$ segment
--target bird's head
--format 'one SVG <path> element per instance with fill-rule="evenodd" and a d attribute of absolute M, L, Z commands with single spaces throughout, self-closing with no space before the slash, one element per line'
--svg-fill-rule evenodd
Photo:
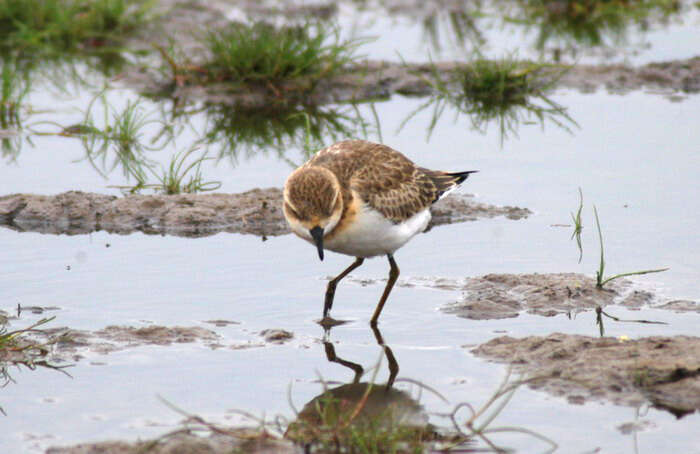
<path fill-rule="evenodd" d="M 343 211 L 343 199 L 338 179 L 331 171 L 322 167 L 304 166 L 294 171 L 286 181 L 284 189 L 284 200 L 283 211 L 286 219 L 294 233 L 316 245 L 318 250 L 319 258 L 323 261 L 323 238 L 336 226 L 340 219 Z"/>

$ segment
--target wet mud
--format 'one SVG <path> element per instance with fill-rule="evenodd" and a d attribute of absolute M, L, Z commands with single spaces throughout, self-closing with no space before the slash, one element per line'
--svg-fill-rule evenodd
<path fill-rule="evenodd" d="M 258 454 L 269 454 L 273 453 L 286 454 L 291 454 L 299 452 L 291 442 L 261 435 L 254 431 L 243 429 L 226 429 L 228 433 L 215 433 L 208 436 L 198 436 L 184 429 L 178 433 L 151 440 L 133 442 L 113 441 L 94 443 L 87 443 L 69 447 L 50 447 L 45 454 L 94 454 L 98 453 L 121 454 L 141 454 L 145 452 L 153 454 L 174 454 L 178 453 L 197 454 L 225 454 L 239 452 Z"/>
<path fill-rule="evenodd" d="M 303 94 L 303 99 L 310 104 L 319 105 L 377 99 L 389 99 L 393 94 L 422 97 L 433 95 L 435 90 L 429 81 L 437 74 L 445 81 L 464 72 L 467 65 L 461 62 L 409 63 L 397 63 L 385 61 L 364 61 L 347 67 L 344 73 L 318 82 L 310 92 L 307 88 L 310 82 L 302 80 L 284 82 L 277 87 L 277 91 L 289 94 L 288 101 L 294 101 L 293 93 Z M 604 89 L 610 93 L 623 94 L 642 89 L 678 96 L 700 92 L 700 56 L 688 59 L 658 62 L 637 66 L 619 64 L 607 65 L 585 65 L 544 67 L 539 70 L 542 85 L 552 84 L 552 88 L 572 89 L 586 93 Z M 145 93 L 160 93 L 180 99 L 232 105 L 244 108 L 263 108 L 270 104 L 270 92 L 265 88 L 247 87 L 236 92 L 228 84 L 188 85 L 172 86 L 172 81 L 159 79 L 160 74 L 140 72 L 124 77 L 132 88 Z"/>
<path fill-rule="evenodd" d="M 138 327 L 130 326 L 108 326 L 97 331 L 78 330 L 65 327 L 35 329 L 26 333 L 20 338 L 18 348 L 0 350 L 0 363 L 24 362 L 29 359 L 41 357 L 47 364 L 58 366 L 77 362 L 89 357 L 95 359 L 95 354 L 103 355 L 143 346 L 169 346 L 175 344 L 198 344 L 206 348 L 239 350 L 251 348 L 257 348 L 289 342 L 294 338 L 294 333 L 280 329 L 270 329 L 257 333 L 253 333 L 247 341 L 230 342 L 214 331 L 206 328 L 195 326 L 171 326 L 151 325 Z M 7 326 L 8 317 L 0 320 L 0 327 Z M 227 326 L 217 322 L 215 326 Z"/>
<path fill-rule="evenodd" d="M 199 327 L 170 327 L 154 325 L 143 327 L 121 326 L 109 326 L 96 331 L 90 331 L 61 328 L 46 329 L 35 335 L 50 339 L 53 346 L 52 359 L 60 361 L 73 360 L 81 360 L 86 353 L 93 353 L 106 354 L 130 348 L 148 345 L 166 346 L 178 343 L 191 343 L 198 342 L 213 348 L 219 345 L 220 336 L 213 331 Z"/>
<path fill-rule="evenodd" d="M 581 274 L 572 273 L 536 274 L 491 274 L 474 278 L 470 278 L 452 288 L 463 291 L 461 299 L 443 306 L 444 311 L 465 318 L 477 320 L 509 318 L 516 317 L 522 312 L 543 316 L 554 316 L 559 314 L 574 313 L 590 310 L 616 303 L 624 305 L 628 296 L 636 296 L 633 292 L 626 296 L 625 288 L 631 286 L 629 281 L 613 281 L 604 289 L 597 289 L 595 279 Z M 637 297 L 634 304 L 648 304 L 649 300 Z M 438 287 L 446 285 L 443 281 Z"/>
<path fill-rule="evenodd" d="M 686 300 L 661 301 L 660 297 L 646 290 L 638 289 L 632 281 L 625 279 L 617 279 L 606 284 L 603 289 L 598 289 L 594 278 L 578 273 L 561 273 L 541 274 L 532 274 L 490 274 L 478 277 L 458 279 L 436 278 L 414 278 L 399 282 L 397 285 L 407 287 L 424 287 L 452 291 L 461 291 L 462 295 L 459 300 L 448 303 L 442 307 L 443 311 L 465 318 L 475 320 L 485 320 L 513 318 L 524 312 L 530 314 L 548 317 L 564 314 L 573 315 L 580 312 L 594 310 L 611 305 L 620 305 L 634 311 L 643 307 L 679 311 L 699 311 L 700 304 Z"/>
<path fill-rule="evenodd" d="M 476 356 L 509 363 L 532 379 L 530 386 L 556 396 L 564 396 L 571 403 L 580 404 L 590 400 L 610 401 L 616 404 L 636 407 L 646 403 L 668 411 L 679 417 L 700 410 L 700 338 L 691 336 L 651 337 L 632 340 L 621 340 L 613 338 L 601 338 L 555 333 L 545 337 L 533 336 L 518 339 L 506 336 L 498 337 L 471 350 Z"/>
<path fill-rule="evenodd" d="M 294 337 L 294 333 L 281 329 L 266 329 L 259 333 L 264 340 L 269 343 L 281 344 L 286 342 L 290 340 Z"/>
<path fill-rule="evenodd" d="M 251 234 L 264 237 L 282 235 L 290 232 L 282 212 L 282 190 L 275 188 L 249 190 L 243 193 L 229 194 L 131 195 L 120 197 L 75 191 L 71 191 L 51 196 L 27 194 L 15 194 L 0 197 L 0 225 L 19 231 L 28 231 L 52 234 L 84 234 L 96 231 L 105 231 L 110 233 L 127 234 L 138 231 L 148 234 L 162 234 L 191 237 L 209 236 L 222 232 Z M 510 219 L 521 219 L 531 214 L 530 209 L 514 207 L 499 207 L 473 202 L 473 196 L 450 194 L 432 206 L 434 216 L 430 226 L 469 221 L 498 216 L 504 216 Z"/>
<path fill-rule="evenodd" d="M 642 89 L 668 91 L 682 93 L 700 93 L 700 56 L 688 59 L 653 63 L 640 66 L 634 66 L 618 64 L 612 65 L 582 65 L 541 68 L 540 73 L 554 82 L 554 88 L 569 88 L 584 92 L 592 92 L 601 89 L 620 94 Z M 418 96 L 430 96 L 433 92 L 433 88 L 428 82 L 436 72 L 445 80 L 467 66 L 460 62 L 438 62 L 431 64 L 392 63 L 383 61 L 367 61 L 349 69 L 347 73 L 329 81 L 324 90 L 327 96 L 336 96 L 326 102 L 336 102 L 357 99 L 370 99 L 374 97 L 388 97 L 394 94 Z"/>

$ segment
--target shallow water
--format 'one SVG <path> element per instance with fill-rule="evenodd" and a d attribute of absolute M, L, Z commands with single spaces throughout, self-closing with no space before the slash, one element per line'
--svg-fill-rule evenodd
<path fill-rule="evenodd" d="M 289 235 L 270 238 L 225 234 L 195 239 L 140 234 L 61 236 L 21 233 L 0 227 L 0 308 L 12 313 L 17 306 L 59 306 L 51 325 L 94 330 L 110 325 L 201 326 L 218 332 L 224 345 L 261 342 L 260 330 L 281 327 L 296 335 L 288 344 L 236 350 L 189 344 L 137 347 L 105 355 L 90 353 L 69 370 L 72 378 L 51 370 L 10 371 L 14 379 L 0 394 L 0 405 L 5 411 L 1 452 L 38 451 L 48 446 L 118 438 L 131 440 L 159 435 L 173 428 L 181 418 L 158 399 L 158 395 L 187 411 L 218 421 L 237 423 L 241 419 L 228 410 L 246 410 L 258 415 L 294 415 L 287 401 L 288 386 L 297 409 L 323 390 L 317 377 L 330 381 L 351 381 L 351 371 L 326 360 L 318 324 L 326 280 L 349 264 L 350 258 L 331 254 L 321 263 L 307 244 Z M 639 286 L 652 289 L 664 299 L 699 299 L 700 237 L 695 233 L 700 221 L 697 182 L 700 166 L 695 129 L 700 113 L 700 97 L 688 97 L 677 103 L 655 94 L 636 92 L 625 96 L 558 91 L 553 97 L 578 124 L 570 133 L 552 124 L 523 124 L 503 142 L 495 124 L 484 134 L 473 130 L 467 118 L 447 110 L 428 141 L 429 110 L 419 113 L 399 132 L 399 124 L 425 100 L 399 97 L 375 105 L 385 142 L 426 167 L 481 171 L 468 180 L 462 191 L 477 194 L 479 202 L 527 207 L 535 213 L 526 220 L 493 219 L 438 227 L 412 241 L 395 255 L 404 279 L 415 277 L 465 277 L 490 273 L 577 272 L 593 275 L 600 258 L 591 205 L 597 205 L 603 230 L 608 274 L 669 266 L 669 272 L 634 277 Z M 396 287 L 381 317 L 381 333 L 400 363 L 400 376 L 422 381 L 446 396 L 450 406 L 426 391 L 420 399 L 430 413 L 446 412 L 457 402 L 484 403 L 504 376 L 505 367 L 474 358 L 468 348 L 503 334 L 514 336 L 560 332 L 597 336 L 594 313 L 546 318 L 524 314 L 511 320 L 473 321 L 440 312 L 440 307 L 459 298 L 459 293 L 418 287 Z M 519 426 L 557 440 L 561 452 L 700 451 L 699 414 L 676 421 L 670 414 L 652 409 L 639 410 L 594 402 L 579 406 L 522 387 L 496 422 L 498 426 Z M 70 189 L 118 194 L 111 186 L 128 183 L 117 168 L 106 181 L 81 158 L 85 155 L 77 138 L 34 137 L 34 146 L 25 145 L 15 160 L 0 166 L 0 195 L 17 192 L 53 194 Z M 382 354 L 367 323 L 384 284 L 363 286 L 347 281 L 338 286 L 333 315 L 353 322 L 333 329 L 330 336 L 340 357 L 372 368 Z M 207 179 L 222 180 L 221 192 L 239 192 L 255 187 L 281 186 L 292 166 L 272 153 L 238 159 L 237 165 L 226 159 L 206 162 L 201 169 Z M 670 325 L 605 324 L 608 336 L 695 334 L 700 315 L 646 309 L 636 312 L 613 306 L 607 311 L 621 317 L 666 321 Z M 582 263 L 571 234 L 570 213 L 578 208 L 578 187 L 584 195 Z M 69 106 L 84 107 L 94 92 L 87 90 L 58 109 L 65 125 L 81 120 Z M 501 436 L 496 440 L 523 452 L 544 449 L 544 444 L 526 436 Z M 352 274 L 361 278 L 384 278 L 389 270 L 384 259 L 375 259 Z M 635 436 L 622 434 L 616 427 L 636 419 L 648 420 L 654 425 Z M 292 141 L 284 156 L 296 162 L 302 161 L 301 143 Z M 51 96 L 39 90 L 29 100 L 38 108 L 51 105 Z M 126 90 L 110 92 L 110 101 L 121 105 L 135 96 Z M 41 316 L 24 312 L 11 328 L 24 327 Z M 156 162 L 167 163 L 173 148 L 148 154 Z M 369 50 L 371 58 L 381 58 L 388 45 L 381 41 Z M 195 130 L 206 129 L 203 113 L 190 118 Z M 233 320 L 241 324 L 215 328 L 205 320 Z M 197 138 L 191 129 L 177 140 L 181 147 Z M 402 54 L 409 60 L 411 41 L 402 41 Z M 51 112 L 31 117 L 35 121 L 57 116 Z M 367 105 L 358 107 L 365 118 L 371 118 Z M 388 377 L 384 364 L 378 380 Z"/>
<path fill-rule="evenodd" d="M 433 60 L 466 60 L 476 54 L 491 58 L 511 56 L 527 59 L 536 59 L 543 55 L 551 57 L 555 49 L 559 50 L 562 61 L 581 63 L 628 63 L 636 65 L 668 60 L 690 58 L 697 54 L 696 37 L 700 13 L 695 6 L 685 4 L 680 13 L 670 14 L 666 20 L 650 20 L 639 23 L 629 18 L 620 20 L 626 25 L 618 27 L 606 27 L 602 23 L 597 31 L 600 37 L 600 45 L 591 45 L 571 28 L 563 27 L 562 33 L 545 40 L 542 48 L 537 45 L 541 27 L 536 21 L 527 21 L 517 7 L 517 1 L 480 4 L 476 2 L 464 2 L 464 15 L 460 14 L 459 6 L 453 5 L 454 11 L 451 15 L 446 8 L 396 8 L 391 15 L 377 13 L 372 9 L 366 10 L 344 3 L 340 5 L 337 17 L 345 36 L 371 39 L 361 49 L 361 53 L 369 58 L 393 61 L 424 62 L 429 54 Z M 509 14 L 512 20 L 503 19 Z"/>
<path fill-rule="evenodd" d="M 234 350 L 192 346 L 140 347 L 104 356 L 92 354 L 69 370 L 72 380 L 54 371 L 19 372 L 2 397 L 8 450 L 120 437 L 131 439 L 158 435 L 180 418 L 157 399 L 157 394 L 189 411 L 215 419 L 226 418 L 226 409 L 243 409 L 256 413 L 292 415 L 285 396 L 290 382 L 297 407 L 321 392 L 316 373 L 328 380 L 350 380 L 351 372 L 325 360 L 317 324 L 326 278 L 349 264 L 348 258 L 332 254 L 321 264 L 307 244 L 289 235 L 262 241 L 259 237 L 221 234 L 203 239 L 97 233 L 84 236 L 57 236 L 1 230 L 0 238 L 5 258 L 0 300 L 9 312 L 17 305 L 60 306 L 52 325 L 95 330 L 111 324 L 204 326 L 224 336 L 224 344 L 261 341 L 256 333 L 267 328 L 282 328 L 296 333 L 290 345 Z M 582 272 L 592 275 L 599 257 L 590 204 L 597 204 L 604 230 L 609 273 L 670 265 L 671 271 L 634 279 L 670 298 L 699 298 L 696 285 L 699 243 L 693 229 L 698 223 L 693 180 L 700 170 L 690 131 L 700 108 L 698 97 L 675 103 L 641 93 L 628 96 L 561 94 L 556 99 L 567 106 L 580 127 L 573 135 L 553 127 L 524 127 L 518 140 L 507 140 L 502 149 L 496 129 L 483 136 L 473 132 L 462 122 L 443 121 L 425 144 L 427 115 L 419 115 L 400 134 L 392 135 L 402 114 L 416 107 L 418 101 L 400 98 L 376 106 L 384 127 L 384 140 L 422 163 L 437 168 L 476 168 L 482 171 L 467 182 L 465 191 L 476 192 L 483 201 L 529 207 L 536 213 L 527 220 L 495 219 L 440 227 L 416 238 L 396 255 L 403 277 L 420 276 L 461 277 L 497 272 Z M 597 335 L 593 313 L 581 313 L 574 319 L 527 316 L 498 321 L 472 321 L 439 312 L 437 308 L 458 298 L 458 292 L 397 287 L 382 316 L 382 334 L 400 362 L 400 375 L 427 383 L 453 402 L 484 402 L 504 373 L 504 367 L 473 358 L 462 345 L 475 345 L 497 335 L 547 334 L 555 331 Z M 596 403 L 577 406 L 523 388 L 497 423 L 534 429 L 565 445 L 632 453 L 632 437 L 620 434 L 614 427 L 634 419 L 634 410 Z M 331 332 L 339 356 L 371 367 L 381 355 L 367 324 L 382 285 L 361 286 L 347 281 L 338 288 L 334 316 L 356 321 Z M 645 318 L 670 322 L 666 327 L 607 323 L 607 335 L 693 334 L 699 317 L 646 309 L 639 313 L 612 307 L 609 312 L 623 318 Z M 680 449 L 700 443 L 691 429 L 699 419 L 692 415 L 678 422 L 662 412 L 651 410 L 646 417 L 657 426 L 638 435 L 645 449 L 664 446 L 672 439 Z M 267 159 L 262 170 L 256 157 L 230 170 L 223 191 L 244 190 L 236 175 L 242 173 L 257 186 L 280 185 L 289 169 L 275 159 Z M 576 210 L 578 186 L 584 191 L 584 260 L 579 266 L 570 227 L 552 227 L 558 223 L 569 223 L 569 212 Z M 80 165 L 45 154 L 51 165 L 36 166 L 16 190 Z M 381 279 L 388 273 L 384 259 L 371 260 L 353 275 Z M 421 400 L 430 412 L 444 412 L 450 408 L 426 392 Z M 516 437 L 502 440 L 526 451 L 533 449 L 533 439 Z M 242 323 L 219 329 L 202 322 L 221 318 Z M 100 180 L 73 189 L 101 191 Z M 27 433 L 54 435 L 48 440 L 27 440 Z M 23 314 L 21 326 L 38 316 Z M 63 190 L 57 182 L 47 193 Z M 16 175 L 25 168 L 21 156 Z M 564 429 L 575 420 L 578 429 Z"/>

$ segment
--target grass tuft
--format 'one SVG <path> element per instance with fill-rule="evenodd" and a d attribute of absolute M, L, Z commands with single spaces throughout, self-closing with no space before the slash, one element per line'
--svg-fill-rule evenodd
<path fill-rule="evenodd" d="M 171 78 L 175 86 L 181 86 L 188 83 L 201 84 L 216 82 L 226 82 L 239 88 L 260 89 L 277 100 L 286 100 L 295 95 L 300 96 L 311 91 L 319 80 L 339 74 L 343 68 L 354 60 L 357 47 L 366 40 L 341 40 L 338 28 L 316 23 L 310 23 L 296 26 L 278 27 L 260 22 L 251 25 L 238 23 L 208 32 L 200 38 L 203 51 L 208 54 L 206 61 L 195 63 L 172 42 L 168 47 L 157 47 L 162 59 L 161 72 Z"/>
<path fill-rule="evenodd" d="M 212 55 L 211 61 L 205 66 L 213 78 L 242 83 L 274 83 L 303 77 L 318 79 L 334 75 L 344 66 L 352 61 L 357 42 L 340 41 L 338 28 L 329 28 L 320 24 L 308 24 L 299 26 L 278 28 L 264 23 L 258 23 L 251 25 L 237 24 L 227 28 L 211 31 L 206 35 L 205 42 Z"/>
<path fill-rule="evenodd" d="M 154 2 L 150 0 L 0 0 L 0 27 L 3 31 L 4 38 L 0 44 L 0 48 L 28 54 L 45 53 L 51 54 L 88 48 L 96 49 L 111 43 L 121 41 L 125 34 L 135 31 L 148 19 L 150 11 Z"/>
<path fill-rule="evenodd" d="M 155 184 L 148 184 L 144 182 L 139 182 L 140 187 L 147 189 L 152 189 L 159 193 L 168 194 L 193 193 L 212 191 L 219 189 L 222 183 L 218 181 L 205 181 L 201 173 L 201 164 L 207 160 L 214 159 L 206 156 L 206 153 L 188 163 L 188 160 L 196 150 L 198 148 L 194 147 L 187 150 L 176 153 L 171 159 L 169 166 L 157 174 L 151 167 L 149 169 L 159 182 Z"/>
<path fill-rule="evenodd" d="M 669 268 L 654 269 L 650 270 L 636 271 L 617 274 L 606 278 L 604 277 L 605 267 L 604 249 L 603 242 L 603 238 L 600 224 L 597 210 L 594 204 L 594 212 L 599 239 L 600 249 L 600 257 L 599 268 L 596 272 L 596 287 L 601 290 L 605 284 L 617 278 L 635 275 L 640 275 L 667 271 Z"/>

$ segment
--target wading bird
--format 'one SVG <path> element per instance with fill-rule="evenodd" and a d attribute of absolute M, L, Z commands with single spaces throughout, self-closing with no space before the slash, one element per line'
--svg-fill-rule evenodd
<path fill-rule="evenodd" d="M 444 172 L 419 167 L 399 152 L 385 145 L 358 140 L 339 142 L 321 150 L 312 158 L 289 176 L 284 187 L 284 215 L 293 232 L 316 246 L 319 257 L 323 261 L 325 249 L 356 257 L 352 264 L 328 283 L 324 304 L 322 324 L 332 324 L 329 313 L 332 306 L 337 283 L 361 265 L 365 259 L 386 254 L 390 265 L 389 279 L 370 322 L 375 325 L 400 272 L 393 256 L 394 252 L 415 235 L 425 230 L 431 218 L 430 206 L 476 171 Z"/>

